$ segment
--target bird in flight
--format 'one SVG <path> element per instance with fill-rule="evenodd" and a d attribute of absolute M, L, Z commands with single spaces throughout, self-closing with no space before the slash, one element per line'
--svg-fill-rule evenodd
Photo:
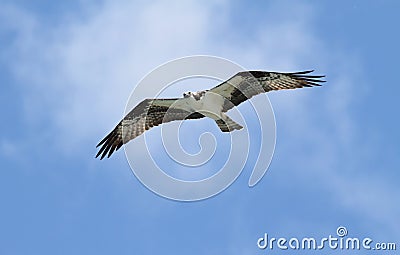
<path fill-rule="evenodd" d="M 307 87 L 319 86 L 325 81 L 321 80 L 325 75 L 308 75 L 315 70 L 301 72 L 285 73 L 261 71 L 246 71 L 240 72 L 210 90 L 184 93 L 182 98 L 155 99 L 145 99 L 129 112 L 109 134 L 103 139 L 99 143 L 96 147 L 100 147 L 96 157 L 104 158 L 109 157 L 123 145 L 142 134 L 151 128 L 160 124 L 178 120 L 198 119 L 206 117 L 212 118 L 216 123 L 222 132 L 230 132 L 244 128 L 225 114 L 225 113 L 234 107 L 256 95 L 275 90 L 293 89 Z"/>

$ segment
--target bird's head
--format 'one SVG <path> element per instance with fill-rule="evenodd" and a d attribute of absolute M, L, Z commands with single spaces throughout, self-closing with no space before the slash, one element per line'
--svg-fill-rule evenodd
<path fill-rule="evenodd" d="M 193 93 L 189 91 L 190 92 L 187 92 L 183 93 L 183 97 L 186 98 L 194 96 L 193 95 Z"/>
<path fill-rule="evenodd" d="M 206 91 L 198 91 L 196 92 L 187 92 L 183 93 L 183 97 L 186 98 L 192 97 L 193 98 L 196 100 L 200 100 L 205 94 Z"/>

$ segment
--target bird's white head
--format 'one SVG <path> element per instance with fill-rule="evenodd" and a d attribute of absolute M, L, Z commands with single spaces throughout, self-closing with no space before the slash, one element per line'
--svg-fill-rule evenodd
<path fill-rule="evenodd" d="M 184 98 L 192 97 L 193 95 L 193 93 L 189 91 L 190 92 L 184 92 L 183 95 Z"/>
<path fill-rule="evenodd" d="M 196 100 L 199 100 L 205 95 L 206 91 L 199 91 L 197 92 L 187 92 L 183 93 L 184 98 L 192 97 Z"/>

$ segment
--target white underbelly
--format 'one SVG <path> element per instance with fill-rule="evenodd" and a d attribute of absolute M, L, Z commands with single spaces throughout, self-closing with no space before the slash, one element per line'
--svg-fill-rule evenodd
<path fill-rule="evenodd" d="M 179 108 L 191 112 L 198 112 L 202 114 L 215 120 L 222 118 L 222 108 L 224 103 L 224 99 L 221 95 L 210 92 L 208 92 L 199 100 L 195 100 L 194 98 L 190 97 L 179 100 L 173 107 Z"/>
<path fill-rule="evenodd" d="M 206 116 L 216 120 L 222 118 L 221 114 L 223 105 L 224 103 L 224 99 L 221 95 L 210 92 L 208 92 L 199 100 L 201 103 L 201 107 L 202 108 L 197 111 L 199 112 Z"/>

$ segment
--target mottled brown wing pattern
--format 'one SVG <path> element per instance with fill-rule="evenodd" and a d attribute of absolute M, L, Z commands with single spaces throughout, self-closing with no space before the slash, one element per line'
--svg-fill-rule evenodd
<path fill-rule="evenodd" d="M 190 112 L 170 106 L 179 99 L 145 99 L 130 112 L 121 121 L 96 147 L 102 146 L 96 156 L 102 159 L 106 156 L 109 157 L 112 153 L 120 148 L 124 144 L 140 135 L 149 129 L 160 124 L 176 120 L 193 119 L 203 118 L 205 116 L 196 112 Z M 313 70 L 307 71 L 288 73 L 269 72 L 261 71 L 250 71 L 240 72 L 228 80 L 208 91 L 221 95 L 226 99 L 223 108 L 224 112 L 258 94 L 274 90 L 293 89 L 307 87 L 319 86 L 325 81 L 321 79 L 325 76 L 319 75 L 309 75 Z"/>
<path fill-rule="evenodd" d="M 293 89 L 306 87 L 321 86 L 321 83 L 326 82 L 320 79 L 325 76 L 319 75 L 307 75 L 314 70 L 307 71 L 288 73 L 269 72 L 261 71 L 250 71 L 240 72 L 225 82 L 210 90 L 221 95 L 227 99 L 222 110 L 227 111 L 233 107 L 238 105 L 256 95 L 274 90 Z"/>
<path fill-rule="evenodd" d="M 100 159 L 103 159 L 105 156 L 110 157 L 114 151 L 117 151 L 122 145 L 144 133 L 146 130 L 164 123 L 177 120 L 192 119 L 196 119 L 204 117 L 201 113 L 191 113 L 187 111 L 166 106 L 170 103 L 171 105 L 178 99 L 159 99 L 155 100 L 151 99 L 146 99 L 139 104 L 121 120 L 119 124 L 102 140 L 99 143 L 96 147 L 102 146 L 101 147 L 96 156 L 96 158 L 101 155 Z M 162 102 L 161 106 L 156 104 Z"/>

